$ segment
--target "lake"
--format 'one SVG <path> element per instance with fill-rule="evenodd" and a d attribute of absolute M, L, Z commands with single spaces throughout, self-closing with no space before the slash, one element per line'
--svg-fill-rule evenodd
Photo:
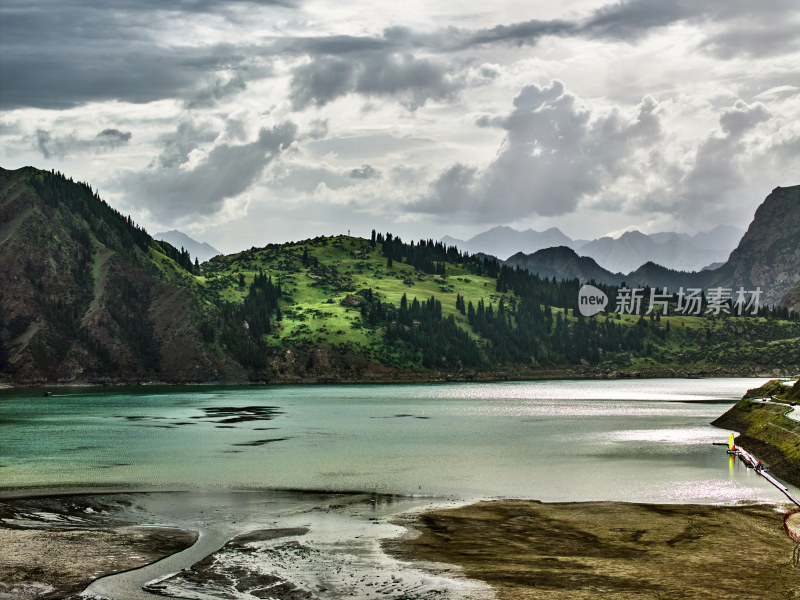
<path fill-rule="evenodd" d="M 48 398 L 33 390 L 0 391 L 0 499 L 58 493 L 57 500 L 29 498 L 16 501 L 18 525 L 70 525 L 89 514 L 130 523 L 178 527 L 200 532 L 195 546 L 142 568 L 96 579 L 83 593 L 88 599 L 151 600 L 164 596 L 205 599 L 252 598 L 237 582 L 275 582 L 275 598 L 313 597 L 328 600 L 344 597 L 484 600 L 496 597 L 487 585 L 462 577 L 457 570 L 399 560 L 383 551 L 383 542 L 406 534 L 399 520 L 417 511 L 486 498 L 527 498 L 549 501 L 610 500 L 655 503 L 735 503 L 739 501 L 784 502 L 782 494 L 714 443 L 727 441 L 728 432 L 708 425 L 750 389 L 765 381 L 752 379 L 565 381 L 421 385 L 208 387 L 62 388 Z M 250 548 L 225 543 L 241 535 L 263 530 L 293 532 Z M 198 578 L 191 575 L 197 564 L 206 564 Z M 197 563 L 212 554 L 213 562 Z"/>
<path fill-rule="evenodd" d="M 733 502 L 739 500 L 782 501 L 782 496 L 761 478 L 729 460 L 724 448 L 711 444 L 726 441 L 727 433 L 708 424 L 763 379 L 662 379 L 658 380 L 568 381 L 417 385 L 195 387 L 61 388 L 48 398 L 29 390 L 0 391 L 0 487 L 7 496 L 22 488 L 265 489 L 368 492 L 461 499 L 492 497 L 522 497 L 550 501 L 613 500 L 649 502 Z"/>

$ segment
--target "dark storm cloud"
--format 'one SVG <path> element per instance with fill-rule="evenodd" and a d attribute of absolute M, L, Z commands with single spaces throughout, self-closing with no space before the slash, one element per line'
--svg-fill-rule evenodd
<path fill-rule="evenodd" d="M 608 4 L 592 12 L 585 19 L 544 21 L 534 20 L 472 31 L 450 29 L 439 33 L 440 49 L 467 48 L 471 46 L 491 44 L 534 45 L 544 36 L 609 38 L 632 42 L 649 34 L 652 30 L 683 22 L 700 23 L 709 26 L 709 38 L 700 44 L 700 48 L 724 58 L 740 54 L 763 55 L 798 47 L 797 21 L 785 17 L 794 13 L 796 17 L 799 9 L 796 0 L 764 0 L 760 2 L 733 0 L 722 2 L 715 0 L 630 0 Z"/>
<path fill-rule="evenodd" d="M 644 98 L 635 117 L 625 117 L 617 110 L 599 116 L 580 104 L 558 80 L 545 87 L 531 85 L 524 87 L 514 101 L 514 109 L 508 116 L 485 120 L 484 126 L 496 125 L 506 130 L 506 138 L 496 158 L 482 171 L 463 165 L 455 165 L 440 175 L 426 198 L 411 205 L 410 210 L 443 215 L 458 214 L 475 222 L 506 222 L 533 215 L 556 216 L 574 212 L 582 198 L 596 193 L 631 169 L 629 158 L 640 149 L 653 147 L 661 138 L 660 123 L 655 113 L 656 103 L 650 98 Z"/>
<path fill-rule="evenodd" d="M 466 47 L 476 45 L 491 44 L 500 42 L 524 45 L 533 45 L 542 37 L 556 35 L 566 35 L 574 32 L 577 28 L 576 24 L 560 20 L 548 21 L 533 20 L 509 25 L 499 25 L 489 29 L 480 30 L 464 35 L 461 44 Z"/>
<path fill-rule="evenodd" d="M 262 129 L 257 140 L 252 143 L 234 146 L 225 144 L 217 146 L 209 152 L 208 156 L 192 169 L 184 169 L 177 166 L 154 167 L 142 172 L 132 172 L 122 177 L 119 182 L 121 189 L 130 190 L 127 202 L 140 208 L 146 208 L 159 220 L 166 222 L 181 218 L 213 215 L 221 209 L 225 200 L 242 193 L 255 182 L 267 165 L 294 142 L 298 130 L 293 123 L 287 122 L 270 130 Z"/>
<path fill-rule="evenodd" d="M 218 70 L 242 68 L 258 53 L 257 49 L 225 44 L 202 46 L 167 46 L 160 42 L 153 24 L 161 21 L 181 26 L 181 17 L 197 12 L 226 11 L 243 4 L 275 4 L 270 2 L 177 2 L 168 3 L 151 1 L 103 3 L 75 0 L 68 2 L 7 0 L 0 8 L 0 109 L 28 106 L 47 108 L 64 108 L 92 101 L 114 99 L 135 102 L 145 102 L 166 98 L 184 97 L 194 92 L 209 74 Z"/>
<path fill-rule="evenodd" d="M 38 129 L 35 134 L 35 146 L 45 159 L 54 156 L 61 158 L 70 155 L 87 152 L 99 152 L 113 150 L 125 145 L 131 140 L 132 133 L 109 128 L 102 131 L 92 138 L 80 138 L 74 134 L 54 135 L 44 129 Z"/>
<path fill-rule="evenodd" d="M 655 29 L 686 21 L 706 26 L 707 37 L 698 48 L 725 58 L 739 54 L 762 55 L 800 45 L 795 32 L 798 6 L 795 0 L 730 1 L 706 0 L 631 0 L 609 4 L 578 20 L 534 20 L 473 30 L 445 27 L 425 34 L 405 27 L 392 27 L 375 36 L 332 35 L 264 38 L 260 44 L 219 43 L 204 45 L 164 45 L 158 28 L 160 23 L 183 27 L 195 14 L 213 14 L 237 24 L 247 18 L 253 6 L 293 7 L 296 3 L 277 0 L 241 0 L 235 3 L 207 0 L 98 2 L 87 0 L 5 0 L 0 7 L 0 110 L 20 107 L 65 108 L 89 102 L 113 99 L 140 103 L 167 98 L 183 99 L 188 108 L 210 106 L 245 89 L 247 80 L 271 75 L 261 64 L 277 57 L 309 60 L 292 71 L 291 101 L 297 109 L 321 105 L 349 93 L 396 99 L 412 110 L 432 99 L 449 100 L 466 85 L 452 64 L 418 55 L 441 55 L 487 45 L 534 45 L 545 35 L 635 40 Z"/>
<path fill-rule="evenodd" d="M 354 93 L 375 97 L 392 97 L 411 110 L 415 110 L 430 100 L 451 100 L 464 85 L 462 80 L 449 74 L 449 69 L 446 65 L 425 59 L 418 59 L 408 54 L 373 54 L 359 58 L 320 57 L 312 59 L 310 63 L 295 68 L 292 74 L 290 97 L 294 108 L 299 111 L 313 104 L 319 107 L 347 94 Z"/>
<path fill-rule="evenodd" d="M 754 25 L 761 23 L 772 28 L 776 23 L 787 22 L 786 16 L 799 11 L 796 0 L 763 0 L 756 2 L 745 0 L 730 0 L 722 2 L 715 0 L 629 0 L 607 5 L 597 10 L 576 29 L 576 33 L 597 37 L 634 40 L 647 34 L 650 30 L 665 27 L 682 22 L 702 23 L 709 26 L 710 30 L 722 30 L 718 33 L 713 33 L 709 41 L 700 46 L 726 46 L 734 43 L 740 52 L 748 53 L 752 51 L 758 53 L 757 48 L 773 44 L 765 36 L 735 37 L 737 31 L 752 31 Z M 741 26 L 743 20 L 747 23 L 746 29 Z"/>
<path fill-rule="evenodd" d="M 276 40 L 273 47 L 274 51 L 284 54 L 305 55 L 317 55 L 338 56 L 354 54 L 362 54 L 366 52 L 382 52 L 391 51 L 399 47 L 409 47 L 405 40 L 393 40 L 383 36 L 365 36 L 332 35 L 316 37 L 298 37 Z"/>

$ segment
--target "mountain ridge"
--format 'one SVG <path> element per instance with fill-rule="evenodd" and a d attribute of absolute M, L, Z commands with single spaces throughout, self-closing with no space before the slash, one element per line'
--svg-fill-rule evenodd
<path fill-rule="evenodd" d="M 576 277 L 584 282 L 592 280 L 618 286 L 623 280 L 629 286 L 666 287 L 676 292 L 680 287 L 695 287 L 700 288 L 719 287 L 730 288 L 734 294 L 740 287 L 748 290 L 761 289 L 761 302 L 770 305 L 778 305 L 796 310 L 796 287 L 800 282 L 800 185 L 775 188 L 758 208 L 750 225 L 739 244 L 730 254 L 728 260 L 710 269 L 690 272 L 672 269 L 650 261 L 627 273 L 613 273 L 587 257 L 581 257 L 573 250 L 569 256 L 563 248 L 542 250 L 530 255 L 518 253 L 504 262 L 547 277 L 566 278 Z M 638 232 L 622 235 L 639 241 L 644 234 Z"/>
<path fill-rule="evenodd" d="M 56 173 L 29 168 L 0 172 L 0 314 L 0 380 L 17 385 L 65 383 L 118 383 L 370 382 L 523 379 L 535 378 L 760 374 L 800 370 L 800 317 L 790 321 L 788 310 L 771 310 L 743 322 L 700 315 L 602 313 L 585 319 L 578 312 L 580 280 L 536 276 L 486 256 L 472 255 L 430 240 L 407 243 L 387 233 L 364 239 L 341 235 L 254 248 L 195 265 L 187 251 L 155 239 L 135 223 L 106 204 L 91 187 Z M 541 254 L 554 267 L 577 256 L 563 246 Z M 595 282 L 615 307 L 617 286 Z M 578 262 L 600 269 L 585 257 Z M 760 350 L 768 342 L 771 352 Z"/>
<path fill-rule="evenodd" d="M 532 229 L 519 231 L 507 226 L 498 226 L 465 240 L 461 240 L 448 236 L 441 237 L 442 242 L 473 253 L 481 252 L 506 260 L 519 253 L 530 254 L 550 247 L 565 246 L 575 250 L 579 256 L 591 258 L 609 272 L 630 273 L 650 261 L 675 270 L 699 271 L 715 262 L 724 262 L 745 232 L 732 226 L 718 226 L 708 231 L 692 235 L 667 232 L 644 234 L 637 230 L 626 231 L 617 237 L 606 236 L 592 240 L 573 240 L 554 227 L 539 233 Z"/>

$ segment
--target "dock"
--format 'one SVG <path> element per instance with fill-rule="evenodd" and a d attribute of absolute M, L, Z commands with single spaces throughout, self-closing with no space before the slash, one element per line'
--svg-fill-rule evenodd
<path fill-rule="evenodd" d="M 787 498 L 797 506 L 800 507 L 800 501 L 791 494 L 788 488 L 767 472 L 762 462 L 749 452 L 744 449 L 731 444 L 728 451 L 729 454 L 737 457 L 744 462 L 746 466 L 753 468 L 756 473 L 765 479 L 784 494 Z"/>

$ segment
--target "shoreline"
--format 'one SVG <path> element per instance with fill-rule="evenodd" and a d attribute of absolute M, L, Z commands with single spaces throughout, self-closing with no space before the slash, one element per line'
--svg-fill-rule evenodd
<path fill-rule="evenodd" d="M 652 598 L 654 590 L 666 597 L 697 598 L 719 595 L 720 587 L 710 594 L 702 580 L 715 581 L 720 568 L 735 556 L 738 565 L 750 555 L 758 562 L 729 576 L 733 591 L 725 597 L 745 598 L 766 568 L 779 591 L 762 597 L 766 599 L 800 598 L 781 582 L 796 582 L 797 570 L 790 567 L 794 543 L 784 534 L 781 516 L 786 510 L 785 503 L 689 504 L 652 504 L 608 501 L 544 503 L 536 500 L 507 499 L 471 500 L 376 498 L 369 495 L 250 491 L 255 500 L 287 498 L 298 504 L 290 510 L 222 529 L 219 547 L 149 590 L 201 589 L 207 580 L 218 593 L 233 579 L 228 573 L 262 556 L 274 577 L 285 578 L 285 594 L 274 597 L 290 599 L 319 584 L 317 570 L 354 569 L 346 555 L 324 554 L 326 546 L 361 548 L 356 557 L 375 540 L 382 555 L 356 573 L 362 580 L 384 590 L 389 599 L 401 579 L 420 593 L 419 598 L 484 598 L 489 585 L 498 600 L 534 598 L 551 599 L 596 597 L 599 589 L 610 590 L 603 598 Z M 95 494 L 77 493 L 0 500 L 0 540 L 13 543 L 0 543 L 0 582 L 7 582 L 9 567 L 28 587 L 9 592 L 0 585 L 0 598 L 63 598 L 83 591 L 91 579 L 149 565 L 193 547 L 199 532 L 221 521 L 187 527 L 187 521 L 155 511 L 163 502 L 180 505 L 179 514 L 190 519 L 183 492 L 116 492 Z M 63 583 L 63 562 L 42 561 L 42 545 L 55 555 L 66 555 L 77 547 L 87 550 L 72 554 L 68 564 L 75 575 L 82 574 L 84 587 Z M 685 570 L 687 561 L 705 575 L 694 574 L 681 588 L 683 595 L 670 595 L 669 581 Z M 215 505 L 202 492 L 201 504 L 210 512 Z M 17 521 L 9 526 L 9 504 L 17 511 Z M 44 515 L 39 522 L 23 522 L 36 514 Z M 137 503 L 146 510 L 130 512 Z M 276 562 L 275 554 L 283 552 L 283 559 Z M 737 550 L 746 543 L 747 553 Z M 253 510 L 265 510 L 258 502 Z"/>
<path fill-rule="evenodd" d="M 203 386 L 220 387 L 331 385 L 386 385 L 460 383 L 485 383 L 574 380 L 676 379 L 739 378 L 766 379 L 795 377 L 797 373 L 775 369 L 768 371 L 750 368 L 734 369 L 720 368 L 696 371 L 690 371 L 667 367 L 644 370 L 639 369 L 576 367 L 567 369 L 542 370 L 533 372 L 490 371 L 470 374 L 439 372 L 401 372 L 388 376 L 342 378 L 337 376 L 312 376 L 308 377 L 292 376 L 268 380 L 191 381 L 126 380 L 46 381 L 7 381 L 0 383 L 0 390 L 65 389 L 80 387 L 93 388 L 156 387 Z"/>

